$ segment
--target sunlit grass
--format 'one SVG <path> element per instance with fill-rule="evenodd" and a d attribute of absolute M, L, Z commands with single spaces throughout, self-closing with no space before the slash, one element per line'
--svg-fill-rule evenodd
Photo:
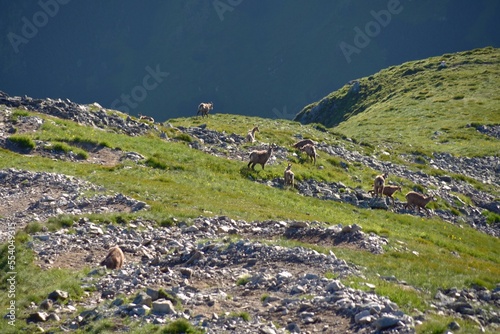
<path fill-rule="evenodd" d="M 366 283 L 374 284 L 376 293 L 388 297 L 410 314 L 415 310 L 428 311 L 430 302 L 438 289 L 453 287 L 462 288 L 478 285 L 493 289 L 500 278 L 500 240 L 465 226 L 458 226 L 434 217 L 424 218 L 378 210 L 362 209 L 348 204 L 302 196 L 294 189 L 284 190 L 254 181 L 281 178 L 287 163 L 292 162 L 296 181 L 311 179 L 321 182 L 341 182 L 350 188 L 371 189 L 374 175 L 381 173 L 364 165 L 321 152 L 316 167 L 295 152 L 290 146 L 301 136 L 377 157 L 382 160 L 405 165 L 408 169 L 438 175 L 444 174 L 428 165 L 434 151 L 445 151 L 457 155 L 481 156 L 498 154 L 498 142 L 480 134 L 467 124 L 500 124 L 497 105 L 500 100 L 485 101 L 490 86 L 473 81 L 473 71 L 467 76 L 463 88 L 459 83 L 462 77 L 443 77 L 444 72 L 429 72 L 426 62 L 395 67 L 386 71 L 411 71 L 427 80 L 433 79 L 435 87 L 411 83 L 406 86 L 390 85 L 401 90 L 334 129 L 314 124 L 304 126 L 296 122 L 225 114 L 214 114 L 207 118 L 193 117 L 168 120 L 172 126 L 159 127 L 176 141 L 164 141 L 155 130 L 143 136 L 131 137 L 116 132 L 82 126 L 73 122 L 36 114 L 45 120 L 41 130 L 14 136 L 19 142 L 32 143 L 38 140 L 54 145 L 64 152 L 80 150 L 82 155 L 88 147 L 106 147 L 124 152 L 136 152 L 145 157 L 141 162 L 122 161 L 114 166 L 95 165 L 85 160 L 72 162 L 19 154 L 0 148 L 0 168 L 18 168 L 71 175 L 102 186 L 103 190 L 87 192 L 84 196 L 91 196 L 98 192 L 112 193 L 117 192 L 148 203 L 152 210 L 134 213 L 86 214 L 96 224 L 128 224 L 136 219 L 154 220 L 159 226 L 170 226 L 178 221 L 189 221 L 195 217 L 223 215 L 248 221 L 275 219 L 284 220 L 318 221 L 324 226 L 359 224 L 365 233 L 374 233 L 389 240 L 383 255 L 341 246 L 309 244 L 289 239 L 259 240 L 289 248 L 305 247 L 324 254 L 331 252 L 361 269 L 364 278 L 350 277 L 342 282 L 353 287 L 367 289 Z M 256 143 L 242 145 L 246 150 L 263 143 L 275 143 L 288 149 L 287 161 L 254 171 L 248 170 L 246 162 L 219 158 L 188 147 L 195 138 L 183 135 L 174 127 L 181 126 L 198 126 L 203 124 L 212 130 L 243 136 L 256 125 L 260 128 Z M 79 278 L 81 274 L 55 269 L 44 271 L 33 265 L 33 253 L 23 246 L 29 241 L 27 233 L 34 233 L 46 226 L 52 231 L 70 227 L 80 217 L 64 215 L 42 222 L 33 222 L 18 236 L 19 270 L 23 275 L 19 282 L 21 316 L 26 314 L 26 307 L 32 302 L 37 303 L 55 288 L 68 290 L 73 298 L 80 298 Z M 403 191 L 395 194 L 396 200 L 403 201 L 405 192 L 412 190 L 427 191 L 427 187 L 392 175 L 389 181 L 402 185 Z M 430 321 L 418 328 L 420 333 L 436 333 L 443 329 L 450 319 L 442 316 L 432 316 Z M 459 215 L 459 206 L 471 204 L 471 198 L 462 194 L 455 194 L 460 200 L 452 206 L 440 199 L 428 207 L 446 209 Z M 453 178 L 467 182 L 476 188 L 500 197 L 498 186 L 484 184 L 462 175 L 446 173 Z M 102 320 L 92 325 L 88 332 L 115 332 L 121 330 L 123 325 L 112 320 Z M 490 224 L 499 222 L 498 214 L 484 213 Z M 405 162 L 400 153 L 416 155 L 416 162 Z M 383 276 L 393 276 L 405 285 L 383 280 Z M 35 113 L 15 110 L 15 117 L 27 116 Z M 160 326 L 148 325 L 150 332 L 162 333 Z M 465 333 L 474 327 L 466 322 L 460 322 Z M 496 69 L 489 69 L 492 80 L 496 82 Z M 335 273 L 325 273 L 325 277 L 333 279 L 337 277 Z M 464 87 L 474 88 L 472 97 Z M 380 132 L 380 123 L 390 131 Z M 2 276 L 5 271 L 5 262 L 1 262 Z M 131 332 L 138 332 L 136 325 L 132 325 Z M 180 328 L 187 324 L 174 324 Z"/>
<path fill-rule="evenodd" d="M 335 131 L 359 141 L 366 141 L 377 147 L 382 147 L 399 152 L 407 152 L 412 149 L 420 149 L 432 152 L 447 152 L 461 156 L 473 156 L 498 155 L 498 141 L 478 132 L 473 125 L 499 125 L 500 121 L 498 92 L 496 88 L 500 82 L 499 49 L 485 48 L 480 49 L 409 62 L 383 70 L 370 76 L 359 79 L 361 89 L 357 95 L 349 94 L 349 84 L 330 94 L 321 104 L 327 107 L 333 105 L 337 108 L 335 113 L 325 111 L 319 118 L 328 126 L 336 125 Z M 313 103 L 303 109 L 302 113 L 307 113 L 318 103 Z M 441 70 L 437 67 L 443 59 L 447 62 L 447 67 Z M 472 139 L 477 145 L 470 145 Z"/>

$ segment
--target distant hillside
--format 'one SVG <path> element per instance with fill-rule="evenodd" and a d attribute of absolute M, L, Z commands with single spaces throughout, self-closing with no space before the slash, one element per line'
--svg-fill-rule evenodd
<path fill-rule="evenodd" d="M 496 126 L 500 124 L 500 95 L 498 89 L 500 81 L 500 49 L 488 47 L 469 51 L 438 56 L 390 67 L 370 76 L 351 81 L 343 87 L 320 100 L 307 106 L 294 119 L 304 124 L 313 123 L 320 123 L 352 138 L 371 143 L 410 144 L 416 147 L 425 147 L 431 145 L 435 151 L 449 151 L 462 154 L 456 147 L 463 140 L 468 140 L 466 128 L 471 128 L 469 134 L 480 135 L 475 129 L 479 126 Z M 489 142 L 480 148 L 476 147 L 478 155 L 493 153 L 498 150 L 498 142 Z M 418 132 L 418 136 L 412 135 L 404 140 L 401 138 Z"/>

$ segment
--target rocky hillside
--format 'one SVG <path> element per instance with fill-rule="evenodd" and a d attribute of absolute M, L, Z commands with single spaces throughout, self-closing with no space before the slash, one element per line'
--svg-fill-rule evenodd
<path fill-rule="evenodd" d="M 10 243 L 16 244 L 17 256 L 25 258 L 17 264 L 17 309 L 13 328 L 7 321 L 13 317 L 8 311 L 0 328 L 5 332 L 31 331 L 68 332 L 146 332 L 263 333 L 335 333 L 496 332 L 500 327 L 499 237 L 500 233 L 500 166 L 497 155 L 458 156 L 450 153 L 400 151 L 396 154 L 356 142 L 323 127 L 233 115 L 211 115 L 204 119 L 194 117 L 170 120 L 164 124 L 140 120 L 96 104 L 82 105 L 70 101 L 13 97 L 0 92 L 0 196 L 0 237 L 5 255 Z M 393 201 L 371 197 L 372 177 L 384 170 L 389 173 L 388 183 L 403 187 Z M 437 200 L 428 205 L 428 212 L 406 207 L 404 194 L 410 190 L 431 191 Z M 264 170 L 252 171 L 247 168 L 249 150 L 267 148 L 272 141 L 277 145 Z M 119 245 L 127 258 L 123 267 L 112 271 L 99 266 L 109 247 Z M 314 138 L 319 155 L 316 166 L 290 145 L 302 137 Z M 284 189 L 282 173 L 287 164 L 292 162 L 297 182 L 293 189 Z M 471 129 L 499 146 L 494 126 L 485 123 Z M 257 123 L 261 129 L 254 144 L 245 142 L 246 131 Z M 50 277 L 70 273 L 70 283 Z M 2 276 L 14 270 L 3 263 Z M 9 299 L 5 298 L 2 307 L 7 310 Z"/>

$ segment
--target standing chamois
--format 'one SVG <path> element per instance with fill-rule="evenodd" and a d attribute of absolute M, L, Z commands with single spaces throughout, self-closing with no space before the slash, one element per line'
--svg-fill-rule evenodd
<path fill-rule="evenodd" d="M 377 175 L 375 179 L 374 180 L 374 188 L 373 192 L 375 193 L 375 197 L 382 197 L 383 195 L 383 191 L 386 178 L 387 180 L 388 174 L 387 172 L 384 173 L 380 175 Z"/>
<path fill-rule="evenodd" d="M 213 109 L 213 102 L 209 102 L 211 103 L 200 103 L 197 114 L 198 115 L 201 113 L 202 118 L 206 116 L 208 117 L 208 113 Z"/>
<path fill-rule="evenodd" d="M 405 205 L 405 208 L 414 207 L 418 208 L 417 209 L 418 213 L 420 213 L 420 208 L 424 209 L 428 215 L 430 215 L 430 211 L 425 206 L 431 201 L 435 201 L 435 196 L 431 195 L 426 196 L 417 192 L 411 191 L 405 195 L 407 202 Z"/>
<path fill-rule="evenodd" d="M 274 146 L 276 145 L 273 144 L 269 146 L 267 150 L 255 150 L 250 153 L 249 158 L 250 160 L 247 167 L 251 168 L 250 167 L 250 164 L 253 170 L 255 170 L 254 168 L 256 164 L 260 164 L 262 166 L 262 170 L 272 154 Z"/>
<path fill-rule="evenodd" d="M 286 187 L 291 186 L 293 189 L 294 185 L 294 174 L 291 170 L 292 165 L 293 164 L 289 163 L 287 168 L 285 169 L 284 174 L 284 186 Z"/>

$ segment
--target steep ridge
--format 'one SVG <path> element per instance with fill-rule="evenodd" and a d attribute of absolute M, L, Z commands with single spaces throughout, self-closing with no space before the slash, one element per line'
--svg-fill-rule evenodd
<path fill-rule="evenodd" d="M 296 115 L 295 120 L 304 124 L 320 123 L 354 139 L 375 144 L 384 142 L 414 144 L 416 148 L 419 144 L 400 139 L 407 132 L 416 133 L 415 137 L 420 139 L 430 137 L 436 141 L 447 143 L 460 138 L 457 133 L 463 132 L 467 125 L 475 128 L 492 126 L 497 134 L 500 121 L 498 110 L 499 100 L 497 87 L 500 82 L 500 50 L 490 47 L 413 61 L 390 67 L 370 76 L 353 80 L 343 87 L 320 100 L 305 107 Z"/>

